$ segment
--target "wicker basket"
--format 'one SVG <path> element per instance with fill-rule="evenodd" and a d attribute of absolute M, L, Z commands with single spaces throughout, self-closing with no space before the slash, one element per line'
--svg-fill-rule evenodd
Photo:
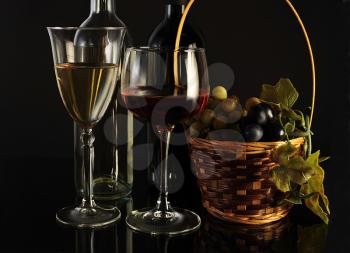
<path fill-rule="evenodd" d="M 203 204 L 209 213 L 222 220 L 246 224 L 252 224 L 256 225 L 268 223 L 279 220 L 287 215 L 291 208 L 291 204 L 275 205 L 281 197 L 281 194 L 275 187 L 269 176 L 271 170 L 277 166 L 271 159 L 271 155 L 274 150 L 285 142 L 259 142 L 251 143 L 224 141 L 215 141 L 197 138 L 190 138 L 191 154 L 194 164 L 194 168 L 198 178 L 198 183 L 201 191 Z M 292 12 L 299 24 L 300 28 L 304 35 L 310 59 L 312 78 L 312 93 L 310 123 L 311 128 L 315 107 L 316 79 L 315 62 L 311 43 L 306 29 L 300 16 L 290 0 L 284 0 Z M 304 143 L 304 138 L 291 139 L 291 143 L 302 152 L 302 147 Z"/>
<path fill-rule="evenodd" d="M 279 165 L 271 160 L 272 152 L 285 142 L 248 142 L 216 141 L 197 138 L 191 138 L 189 141 L 191 148 L 191 156 L 201 193 L 203 205 L 210 214 L 222 220 L 246 224 L 264 224 L 279 220 L 287 215 L 291 207 L 291 204 L 275 205 L 281 194 L 276 188 L 270 177 L 270 171 Z M 292 145 L 302 152 L 302 146 L 304 143 L 304 137 L 291 140 Z"/>

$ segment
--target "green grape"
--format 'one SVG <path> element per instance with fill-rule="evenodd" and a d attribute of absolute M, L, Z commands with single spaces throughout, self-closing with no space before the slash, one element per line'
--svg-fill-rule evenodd
<path fill-rule="evenodd" d="M 252 107 L 257 105 L 261 103 L 261 100 L 260 99 L 255 97 L 252 97 L 248 99 L 247 100 L 245 104 L 246 111 L 247 110 L 249 111 Z"/>
<path fill-rule="evenodd" d="M 247 117 L 248 115 L 248 111 L 245 109 L 243 109 L 242 113 L 242 117 Z"/>
<path fill-rule="evenodd" d="M 191 118 L 190 118 L 184 121 L 184 123 L 186 126 L 190 126 L 195 120 L 193 117 Z"/>
<path fill-rule="evenodd" d="M 227 99 L 227 93 L 226 89 L 222 86 L 219 86 L 215 87 L 212 91 L 212 97 L 217 100 L 223 100 Z"/>
<path fill-rule="evenodd" d="M 233 95 L 228 97 L 232 99 L 234 99 L 238 104 L 240 101 L 240 100 L 237 96 Z"/>
<path fill-rule="evenodd" d="M 215 114 L 214 111 L 210 109 L 208 109 L 204 110 L 201 114 L 201 117 L 200 118 L 201 122 L 205 125 L 209 125 L 212 121 L 214 117 Z"/>
<path fill-rule="evenodd" d="M 219 104 L 220 102 L 212 98 L 210 98 L 207 105 L 207 108 L 214 110 Z"/>
<path fill-rule="evenodd" d="M 229 98 L 225 100 L 221 103 L 221 107 L 223 111 L 228 113 L 231 112 L 237 108 L 238 102 L 236 99 L 233 98 Z"/>
<path fill-rule="evenodd" d="M 228 121 L 226 117 L 222 115 L 220 115 L 216 117 L 213 121 L 212 125 L 215 130 L 222 129 L 226 128 L 227 124 Z"/>
<path fill-rule="evenodd" d="M 202 122 L 197 121 L 193 123 L 192 123 L 190 127 L 189 128 L 190 135 L 195 138 L 197 138 L 200 134 L 202 130 L 203 128 L 204 130 L 204 126 L 200 123 Z"/>
<path fill-rule="evenodd" d="M 231 112 L 230 113 L 228 116 L 228 121 L 231 123 L 235 123 L 239 121 L 242 117 L 242 110 L 235 110 Z"/>

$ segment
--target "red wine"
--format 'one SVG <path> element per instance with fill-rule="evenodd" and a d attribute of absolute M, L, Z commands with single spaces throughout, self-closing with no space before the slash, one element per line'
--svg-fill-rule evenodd
<path fill-rule="evenodd" d="M 125 89 L 122 93 L 123 98 L 128 109 L 133 112 L 137 116 L 149 120 L 153 123 L 160 126 L 173 126 L 201 112 L 207 104 L 209 95 L 208 91 L 200 90 L 198 95 L 189 97 L 188 95 L 169 96 L 165 94 L 160 90 L 148 86 L 139 86 Z"/>

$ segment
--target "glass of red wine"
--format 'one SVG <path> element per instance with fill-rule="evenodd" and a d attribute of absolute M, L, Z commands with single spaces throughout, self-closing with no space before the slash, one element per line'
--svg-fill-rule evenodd
<path fill-rule="evenodd" d="M 161 234 L 172 235 L 187 233 L 199 228 L 201 221 L 199 216 L 193 212 L 188 210 L 172 207 L 168 199 L 168 151 L 171 134 L 176 124 L 180 123 L 194 116 L 202 111 L 208 102 L 209 88 L 208 68 L 206 58 L 205 50 L 200 48 L 182 48 L 176 51 L 157 48 L 129 48 L 126 53 L 122 70 L 121 85 L 121 93 L 126 106 L 135 115 L 151 122 L 153 128 L 160 139 L 161 158 L 160 173 L 160 194 L 155 207 L 133 211 L 126 219 L 128 226 L 134 230 L 155 235 Z"/>

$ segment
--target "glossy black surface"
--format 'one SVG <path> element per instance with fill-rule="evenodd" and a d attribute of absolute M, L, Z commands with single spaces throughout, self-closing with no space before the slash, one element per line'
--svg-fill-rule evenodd
<path fill-rule="evenodd" d="M 74 203 L 74 191 L 72 181 L 72 161 L 68 159 L 41 159 L 25 158 L 27 159 L 10 160 L 4 161 L 8 168 L 2 175 L 2 182 L 12 182 L 13 187 L 4 188 L 5 184 L 1 184 L 2 200 L 2 206 L 0 210 L 1 224 L 1 239 L 0 252 L 47 252 L 64 253 L 75 252 L 79 253 L 100 252 L 126 253 L 171 252 L 201 252 L 205 253 L 224 252 L 258 252 L 253 249 L 258 249 L 262 252 L 324 252 L 319 250 L 324 248 L 327 231 L 327 226 L 324 225 L 308 211 L 302 208 L 294 208 L 289 218 L 276 223 L 260 226 L 250 226 L 224 223 L 210 216 L 201 206 L 199 199 L 191 198 L 190 193 L 187 197 L 180 193 L 170 196 L 175 206 L 187 207 L 199 213 L 202 218 L 202 225 L 199 231 L 189 235 L 171 238 L 161 237 L 152 237 L 144 234 L 134 233 L 127 229 L 124 219 L 127 212 L 135 208 L 143 207 L 154 202 L 156 195 L 152 192 L 148 192 L 146 185 L 142 183 L 143 179 L 141 174 L 136 173 L 137 179 L 132 199 L 121 200 L 117 204 L 122 212 L 122 219 L 117 225 L 100 230 L 76 230 L 60 226 L 55 221 L 55 213 L 59 208 Z M 196 190 L 195 186 L 187 187 L 183 190 L 188 193 Z M 297 251 L 297 247 L 304 247 L 303 251 Z M 103 202 L 105 206 L 115 204 Z M 40 173 L 33 173 L 33 169 Z M 307 247 L 311 251 L 304 251 Z"/>

